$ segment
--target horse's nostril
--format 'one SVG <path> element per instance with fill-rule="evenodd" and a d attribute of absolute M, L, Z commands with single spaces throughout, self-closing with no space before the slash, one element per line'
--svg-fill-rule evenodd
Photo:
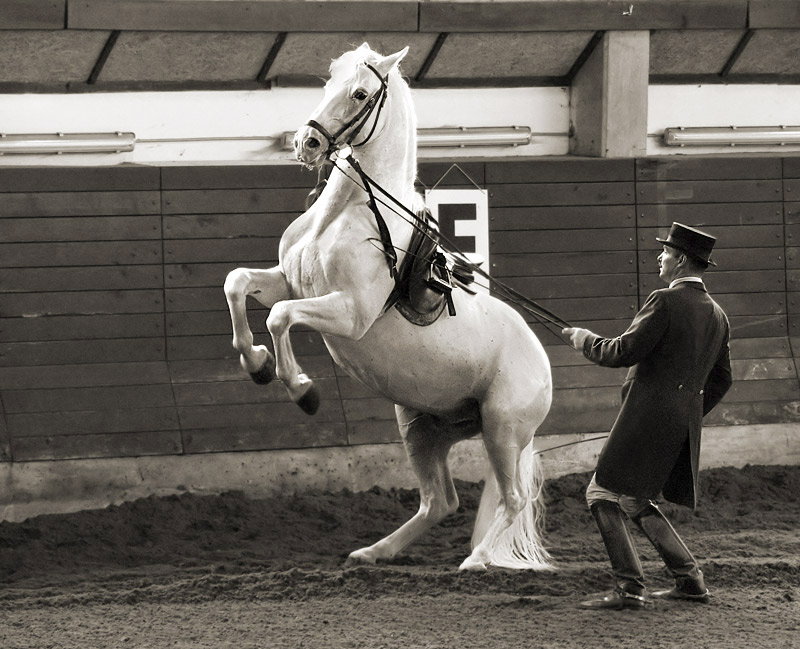
<path fill-rule="evenodd" d="M 307 148 L 311 149 L 315 149 L 319 148 L 320 144 L 319 140 L 315 138 L 309 138 L 306 140 L 306 144 Z"/>

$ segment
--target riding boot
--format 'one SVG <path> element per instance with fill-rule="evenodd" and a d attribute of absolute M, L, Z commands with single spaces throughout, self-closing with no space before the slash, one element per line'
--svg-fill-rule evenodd
<path fill-rule="evenodd" d="M 635 516 L 633 520 L 649 539 L 659 554 L 667 568 L 676 581 L 676 585 L 671 589 L 652 592 L 653 598 L 682 599 L 707 603 L 709 599 L 709 592 L 705 585 L 702 573 L 697 562 L 669 521 L 654 503 L 650 503 L 644 510 Z"/>
<path fill-rule="evenodd" d="M 625 522 L 623 513 L 618 504 L 607 500 L 599 500 L 592 504 L 590 510 L 599 529 L 610 560 L 617 587 L 611 592 L 580 603 L 580 608 L 603 609 L 644 608 L 648 602 L 645 596 L 644 576 L 641 564 L 631 536 Z"/>

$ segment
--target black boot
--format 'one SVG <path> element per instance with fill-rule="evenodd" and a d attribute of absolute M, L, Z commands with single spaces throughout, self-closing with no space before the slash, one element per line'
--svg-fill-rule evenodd
<path fill-rule="evenodd" d="M 581 603 L 580 608 L 603 609 L 644 608 L 648 602 L 645 596 L 644 578 L 641 564 L 631 536 L 625 522 L 623 512 L 614 501 L 600 500 L 592 504 L 590 510 L 599 529 L 609 557 L 617 587 L 611 592 Z"/>
<path fill-rule="evenodd" d="M 648 507 L 637 515 L 633 520 L 649 539 L 663 560 L 667 568 L 675 579 L 676 585 L 671 589 L 652 592 L 653 598 L 681 599 L 707 603 L 709 599 L 709 592 L 705 585 L 702 573 L 695 559 L 669 521 L 655 504 L 651 503 Z"/>

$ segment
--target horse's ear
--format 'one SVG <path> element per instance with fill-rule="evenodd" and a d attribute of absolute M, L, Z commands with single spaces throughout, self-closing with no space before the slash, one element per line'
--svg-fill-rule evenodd
<path fill-rule="evenodd" d="M 405 57 L 409 50 L 409 45 L 400 50 L 400 51 L 382 58 L 376 65 L 376 69 L 384 76 L 388 75 L 392 68 L 398 65 L 403 58 Z"/>

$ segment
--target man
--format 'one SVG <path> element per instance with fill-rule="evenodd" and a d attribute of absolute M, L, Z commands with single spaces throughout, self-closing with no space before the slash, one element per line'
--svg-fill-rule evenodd
<path fill-rule="evenodd" d="M 715 238 L 699 230 L 674 222 L 667 238 L 658 257 L 660 276 L 670 287 L 653 291 L 625 333 L 616 338 L 603 338 L 581 327 L 563 329 L 573 346 L 594 363 L 608 367 L 631 367 L 622 388 L 622 406 L 600 455 L 595 472 L 585 496 L 608 553 L 616 583 L 614 591 L 579 604 L 582 608 L 599 609 L 644 608 L 648 603 L 642 567 L 622 512 L 632 519 L 653 544 L 676 582 L 672 589 L 650 593 L 652 597 L 707 602 L 709 596 L 698 563 L 654 501 L 661 496 L 669 501 L 694 508 L 696 504 L 698 465 L 703 417 L 719 402 L 732 384 L 729 348 L 729 322 L 724 312 L 707 293 L 702 278 L 709 265 Z"/>

